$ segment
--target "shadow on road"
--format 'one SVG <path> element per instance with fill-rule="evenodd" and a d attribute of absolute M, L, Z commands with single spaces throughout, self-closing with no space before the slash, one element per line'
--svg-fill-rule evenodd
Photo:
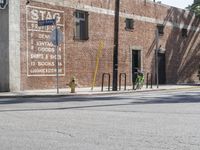
<path fill-rule="evenodd" d="M 47 108 L 37 109 L 25 109 L 5 110 L 0 110 L 0 112 L 11 111 L 35 111 L 54 110 L 59 110 L 78 109 L 90 108 L 105 107 L 113 107 L 118 106 L 133 105 L 137 105 L 156 104 L 163 104 L 172 103 L 170 104 L 177 103 L 200 103 L 200 95 L 197 94 L 199 93 L 194 93 L 190 92 L 190 95 L 185 94 L 166 96 L 165 97 L 161 96 L 150 97 L 146 96 L 147 97 L 142 96 L 134 97 L 134 95 L 116 96 L 104 96 L 76 97 L 70 97 L 50 98 L 36 98 L 16 99 L 0 100 L 0 105 L 11 104 L 30 103 L 56 103 L 76 101 L 84 102 L 85 101 L 103 101 L 118 100 L 122 100 L 120 104 L 115 102 L 107 104 L 101 105 L 102 104 L 96 105 L 88 105 L 68 107 Z"/>
<path fill-rule="evenodd" d="M 105 101 L 116 100 L 123 99 L 122 97 L 118 96 L 104 96 L 106 97 L 100 96 L 62 96 L 58 97 L 47 97 L 31 98 L 16 98 L 4 99 L 0 99 L 0 105 L 6 104 L 10 104 L 27 103 L 54 103 L 71 102 L 77 102 L 81 101 L 79 102 L 88 101 L 102 101 L 107 100 Z M 127 97 L 126 99 L 128 99 Z"/>

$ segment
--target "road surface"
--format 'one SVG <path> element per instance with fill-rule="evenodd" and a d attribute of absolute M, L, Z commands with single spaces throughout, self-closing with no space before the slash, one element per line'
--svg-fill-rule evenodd
<path fill-rule="evenodd" d="M 79 97 L 73 96 L 41 98 L 12 98 L 0 99 L 0 149 L 3 150 L 200 150 L 200 89 L 194 89 L 190 90 L 174 90 L 122 94 L 117 95 L 91 96 Z"/>

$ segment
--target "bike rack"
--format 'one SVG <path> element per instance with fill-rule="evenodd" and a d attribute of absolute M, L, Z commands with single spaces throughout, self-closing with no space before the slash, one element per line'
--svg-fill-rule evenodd
<path fill-rule="evenodd" d="M 149 73 L 147 73 L 147 77 L 146 84 L 146 88 L 148 88 L 149 82 Z"/>
<path fill-rule="evenodd" d="M 133 81 L 132 84 L 133 87 L 131 88 L 134 90 L 136 90 L 135 85 L 135 81 Z M 136 72 L 133 74 L 137 76 L 137 73 Z"/>
<path fill-rule="evenodd" d="M 152 83 L 153 85 L 153 76 L 151 72 L 151 90 L 153 88 Z"/>
<path fill-rule="evenodd" d="M 200 80 L 200 63 L 199 65 L 197 77 L 199 77 L 199 82 Z"/>
<path fill-rule="evenodd" d="M 148 88 L 149 84 L 149 74 L 150 76 L 150 86 L 151 84 L 150 88 L 152 88 L 153 80 L 152 73 L 147 73 L 146 88 Z"/>
<path fill-rule="evenodd" d="M 101 91 L 103 91 L 104 84 L 104 80 L 105 76 L 108 76 L 108 91 L 110 91 L 110 73 L 103 73 L 102 78 L 102 86 Z"/>
<path fill-rule="evenodd" d="M 124 90 L 126 90 L 126 73 L 120 73 L 119 78 L 119 90 L 121 90 L 121 86 L 122 76 L 124 76 Z"/>

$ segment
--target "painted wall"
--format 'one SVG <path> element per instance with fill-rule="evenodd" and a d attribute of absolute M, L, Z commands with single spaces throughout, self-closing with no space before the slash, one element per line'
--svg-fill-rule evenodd
<path fill-rule="evenodd" d="M 20 18 L 21 16 L 20 11 L 24 11 L 20 9 L 21 0 L 9 0 L 9 81 L 10 91 L 20 91 L 21 89 L 21 81 L 20 77 L 21 72 L 20 59 L 20 44 L 21 32 L 23 32 L 24 31 L 20 31 Z"/>

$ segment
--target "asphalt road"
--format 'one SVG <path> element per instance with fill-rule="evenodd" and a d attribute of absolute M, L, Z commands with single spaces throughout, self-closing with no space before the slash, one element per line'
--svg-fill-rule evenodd
<path fill-rule="evenodd" d="M 79 97 L 71 96 L 52 98 L 16 98 L 0 99 L 0 150 L 200 150 L 200 89 L 195 89 L 191 90 L 176 90 L 157 92 L 132 93 L 106 96 L 93 96 Z"/>

